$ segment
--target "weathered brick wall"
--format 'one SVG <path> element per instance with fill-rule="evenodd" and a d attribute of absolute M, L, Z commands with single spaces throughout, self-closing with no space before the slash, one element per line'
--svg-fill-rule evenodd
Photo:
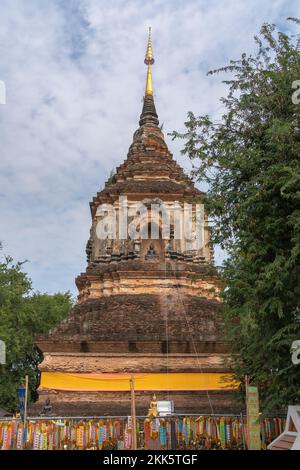
<path fill-rule="evenodd" d="M 93 300 L 77 305 L 66 319 L 55 328 L 48 335 L 39 338 L 38 344 L 42 345 L 43 341 L 67 342 L 78 343 L 94 341 L 120 342 L 162 341 L 179 342 L 214 342 L 222 340 L 221 323 L 218 314 L 219 302 L 195 296 L 185 296 L 182 300 L 175 294 L 166 296 L 162 294 L 118 295 Z"/>
<path fill-rule="evenodd" d="M 40 412 L 47 397 L 49 397 L 52 405 L 54 414 L 63 416 L 81 416 L 122 415 L 127 416 L 131 414 L 130 396 L 130 392 L 90 392 L 86 393 L 82 392 L 41 392 L 39 402 L 31 407 L 30 414 L 32 416 Z M 244 408 L 243 404 L 238 402 L 232 392 L 216 391 L 211 391 L 207 397 L 207 392 L 156 392 L 157 400 L 174 400 L 176 413 L 192 413 L 201 414 L 212 413 L 210 402 L 212 403 L 214 413 L 238 413 Z M 136 400 L 136 408 L 138 416 L 147 414 L 151 398 L 153 394 L 150 392 L 135 392 Z"/>
<path fill-rule="evenodd" d="M 143 372 L 161 373 L 172 372 L 199 372 L 199 367 L 204 372 L 220 372 L 224 371 L 224 361 L 228 360 L 228 370 L 230 366 L 230 356 L 225 354 L 208 353 L 192 354 L 162 354 L 152 353 L 145 354 L 131 353 L 117 354 L 114 352 L 110 352 L 96 354 L 90 353 L 60 353 L 45 354 L 44 359 L 40 367 L 40 371 L 52 371 L 74 373 L 125 373 L 132 372 L 136 373 Z"/>

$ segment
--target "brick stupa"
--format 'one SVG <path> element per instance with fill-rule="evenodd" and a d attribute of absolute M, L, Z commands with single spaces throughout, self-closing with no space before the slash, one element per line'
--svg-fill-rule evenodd
<path fill-rule="evenodd" d="M 213 254 L 210 244 L 208 231 L 204 229 L 204 246 L 200 249 L 191 249 L 184 240 L 174 238 L 174 220 L 171 215 L 171 227 L 169 239 L 163 237 L 159 220 L 159 239 L 120 239 L 118 232 L 114 239 L 100 239 L 97 235 L 97 225 L 102 216 L 98 209 L 104 204 L 112 204 L 118 216 L 120 209 L 120 196 L 126 197 L 128 208 L 142 202 L 149 209 L 152 203 L 171 207 L 175 201 L 182 211 L 184 203 L 194 204 L 201 202 L 203 195 L 172 157 L 159 124 L 153 97 L 151 71 L 153 60 L 151 37 L 150 36 L 145 61 L 148 67 L 146 88 L 142 114 L 126 159 L 90 204 L 92 222 L 87 249 L 87 270 L 77 277 L 78 301 L 65 320 L 45 335 L 38 338 L 36 343 L 45 357 L 40 365 L 41 379 L 38 402 L 32 407 L 32 413 L 40 412 L 49 397 L 54 415 L 75 416 L 130 415 L 130 398 L 129 377 L 135 377 L 137 414 L 146 414 L 153 391 L 159 400 L 173 400 L 176 413 L 225 413 L 236 409 L 230 388 L 225 390 L 220 382 L 223 375 L 230 372 L 226 363 L 228 348 L 222 337 L 222 326 L 219 314 L 219 284 L 213 264 Z M 146 216 L 141 224 L 149 224 Z"/>

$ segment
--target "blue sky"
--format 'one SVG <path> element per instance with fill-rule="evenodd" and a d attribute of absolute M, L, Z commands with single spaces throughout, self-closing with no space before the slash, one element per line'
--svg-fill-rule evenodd
<path fill-rule="evenodd" d="M 208 113 L 217 116 L 222 110 L 219 99 L 226 91 L 221 76 L 206 76 L 208 69 L 228 64 L 229 59 L 238 59 L 243 52 L 254 52 L 253 38 L 263 22 L 274 22 L 282 28 L 293 31 L 295 27 L 284 20 L 289 16 L 300 17 L 300 2 L 296 0 L 205 0 L 154 0 L 150 1 L 78 0 L 0 0 L 0 80 L 5 80 L 7 91 L 7 104 L 0 107 L 0 239 L 3 244 L 3 253 L 9 254 L 18 260 L 28 260 L 26 267 L 36 290 L 51 292 L 66 290 L 76 293 L 74 277 L 86 268 L 85 245 L 89 235 L 90 223 L 89 201 L 101 189 L 111 170 L 125 159 L 141 111 L 146 69 L 143 63 L 148 25 L 152 25 L 154 50 L 156 61 L 153 70 L 156 107 L 165 132 L 166 140 L 177 161 L 189 171 L 189 164 L 180 154 L 180 142 L 171 142 L 167 132 L 182 129 L 187 112 L 191 110 L 198 114 Z M 222 258 L 218 251 L 217 261 Z"/>

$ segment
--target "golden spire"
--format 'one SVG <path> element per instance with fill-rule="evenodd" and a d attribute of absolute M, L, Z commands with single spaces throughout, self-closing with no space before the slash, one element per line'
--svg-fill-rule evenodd
<path fill-rule="evenodd" d="M 146 85 L 145 92 L 145 96 L 149 95 L 153 96 L 152 75 L 151 66 L 154 62 L 151 34 L 151 27 L 149 27 L 149 33 L 148 42 L 144 63 L 148 66 L 147 75 Z"/>
<path fill-rule="evenodd" d="M 145 94 L 143 102 L 143 107 L 139 122 L 140 126 L 147 125 L 158 126 L 159 122 L 155 107 L 153 95 L 152 78 L 152 74 L 151 67 L 154 62 L 153 52 L 152 47 L 151 32 L 151 28 L 149 28 L 149 35 L 147 48 L 144 62 L 147 66 L 147 78 L 146 83 Z"/>
<path fill-rule="evenodd" d="M 151 95 L 153 96 L 152 76 L 151 70 L 151 66 L 149 63 L 147 73 L 146 86 L 145 91 L 145 95 Z"/>

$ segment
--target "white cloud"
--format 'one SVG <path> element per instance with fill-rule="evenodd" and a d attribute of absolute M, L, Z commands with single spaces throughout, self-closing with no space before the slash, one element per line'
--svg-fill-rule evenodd
<path fill-rule="evenodd" d="M 181 129 L 188 110 L 193 110 L 197 113 L 218 113 L 220 109 L 219 97 L 225 92 L 220 77 L 206 77 L 208 69 L 224 65 L 231 59 L 253 50 L 253 36 L 264 21 L 282 23 L 287 16 L 300 16 L 300 8 L 297 0 L 237 1 L 166 0 L 142 1 L 79 0 L 75 1 L 2 0 L 0 6 L 0 79 L 5 81 L 7 89 L 7 104 L 0 107 L 0 239 L 4 244 L 4 251 L 19 259 L 30 259 L 27 269 L 37 289 L 49 291 L 68 289 L 75 291 L 74 277 L 85 268 L 85 244 L 88 237 L 90 223 L 88 202 L 102 186 L 111 169 L 122 162 L 126 156 L 141 110 L 146 71 L 143 63 L 148 25 L 152 26 L 156 63 L 153 70 L 157 109 L 166 134 L 174 129 Z M 170 149 L 181 164 L 189 169 L 189 164 L 179 154 L 181 142 L 170 142 L 170 137 L 166 136 Z"/>

